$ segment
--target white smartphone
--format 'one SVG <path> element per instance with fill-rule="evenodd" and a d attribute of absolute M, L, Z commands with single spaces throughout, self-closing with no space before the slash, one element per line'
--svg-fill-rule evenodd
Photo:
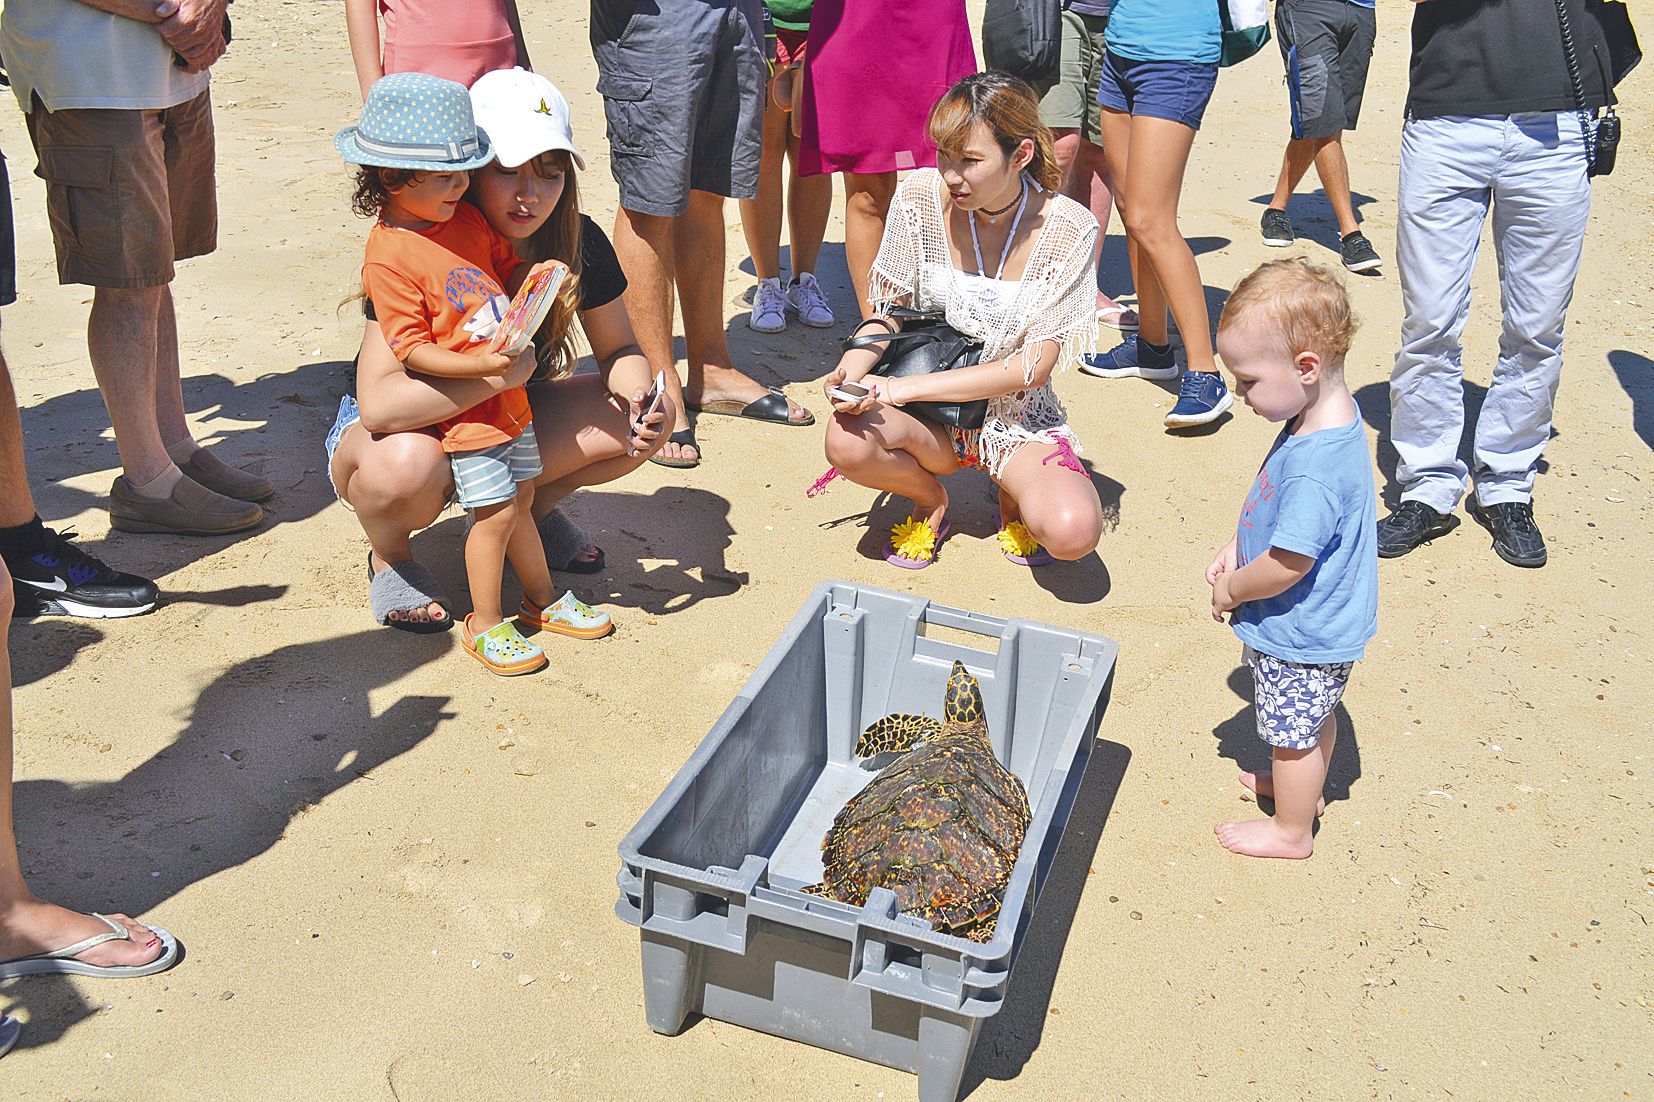
<path fill-rule="evenodd" d="M 856 383 L 844 382 L 828 389 L 829 397 L 848 404 L 858 404 L 867 398 L 872 392 L 869 388 Z"/>
<path fill-rule="evenodd" d="M 659 410 L 664 398 L 665 386 L 664 371 L 657 372 L 657 374 L 649 391 L 645 396 L 640 408 L 640 413 L 635 423 L 639 425 L 644 424 L 648 417 Z"/>

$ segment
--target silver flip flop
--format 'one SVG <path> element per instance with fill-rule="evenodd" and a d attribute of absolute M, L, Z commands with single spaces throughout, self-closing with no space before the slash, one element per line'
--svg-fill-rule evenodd
<path fill-rule="evenodd" d="M 106 943 L 131 939 L 130 933 L 125 926 L 101 914 L 91 915 L 109 926 L 109 932 L 96 935 L 52 952 L 0 962 L 0 979 L 37 975 L 77 975 L 110 978 L 137 978 L 165 971 L 175 963 L 179 954 L 179 942 L 169 933 L 156 925 L 147 927 L 163 942 L 163 954 L 147 964 L 132 966 L 96 966 L 74 959 L 79 954 Z"/>

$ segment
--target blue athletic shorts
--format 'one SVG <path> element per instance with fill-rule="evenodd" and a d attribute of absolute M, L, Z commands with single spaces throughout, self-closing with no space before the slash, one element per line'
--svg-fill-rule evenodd
<path fill-rule="evenodd" d="M 1198 131 L 1206 108 L 1215 89 L 1218 67 L 1215 63 L 1201 63 L 1189 61 L 1135 60 L 1109 52 L 1104 59 L 1097 98 L 1103 108 L 1138 116 L 1159 118 L 1183 124 Z"/>
<path fill-rule="evenodd" d="M 531 481 L 539 476 L 543 470 L 533 426 L 529 424 L 516 439 L 489 448 L 450 455 L 459 505 L 468 510 L 510 501 L 515 497 L 517 484 Z"/>

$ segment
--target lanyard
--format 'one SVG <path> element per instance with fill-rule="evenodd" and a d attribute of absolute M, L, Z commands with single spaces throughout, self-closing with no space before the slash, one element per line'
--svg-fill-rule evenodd
<path fill-rule="evenodd" d="M 1012 246 L 1018 228 L 1026 207 L 1028 192 L 1027 180 L 1024 176 L 1021 181 L 1022 189 L 1015 215 L 1003 247 L 993 279 L 998 280 L 1002 272 Z M 978 276 L 986 276 L 978 235 L 975 210 L 970 213 L 969 223 Z"/>

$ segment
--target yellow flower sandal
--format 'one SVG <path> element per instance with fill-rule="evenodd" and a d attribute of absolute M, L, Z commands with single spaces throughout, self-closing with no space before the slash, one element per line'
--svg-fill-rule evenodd
<path fill-rule="evenodd" d="M 1002 552 L 1009 561 L 1022 566 L 1036 567 L 1046 565 L 1055 561 L 1054 557 L 1039 545 L 1026 526 L 1018 519 L 1003 524 L 997 534 L 997 539 Z"/>
<path fill-rule="evenodd" d="M 514 621 L 509 619 L 479 635 L 472 633 L 472 613 L 465 617 L 462 633 L 462 641 L 468 654 L 477 659 L 491 672 L 500 676 L 517 676 L 534 672 L 546 666 L 548 662 L 542 649 L 522 637 Z"/>
<path fill-rule="evenodd" d="M 916 520 L 912 516 L 893 527 L 891 544 L 885 555 L 886 561 L 903 569 L 918 570 L 929 566 L 935 561 L 940 545 L 950 533 L 950 526 L 947 518 L 942 521 L 939 531 L 933 530 L 926 520 Z"/>
<path fill-rule="evenodd" d="M 591 608 L 568 591 L 553 604 L 540 608 L 525 600 L 517 617 L 532 629 L 548 631 L 579 639 L 598 639 L 613 631 L 613 621 L 607 613 Z"/>

